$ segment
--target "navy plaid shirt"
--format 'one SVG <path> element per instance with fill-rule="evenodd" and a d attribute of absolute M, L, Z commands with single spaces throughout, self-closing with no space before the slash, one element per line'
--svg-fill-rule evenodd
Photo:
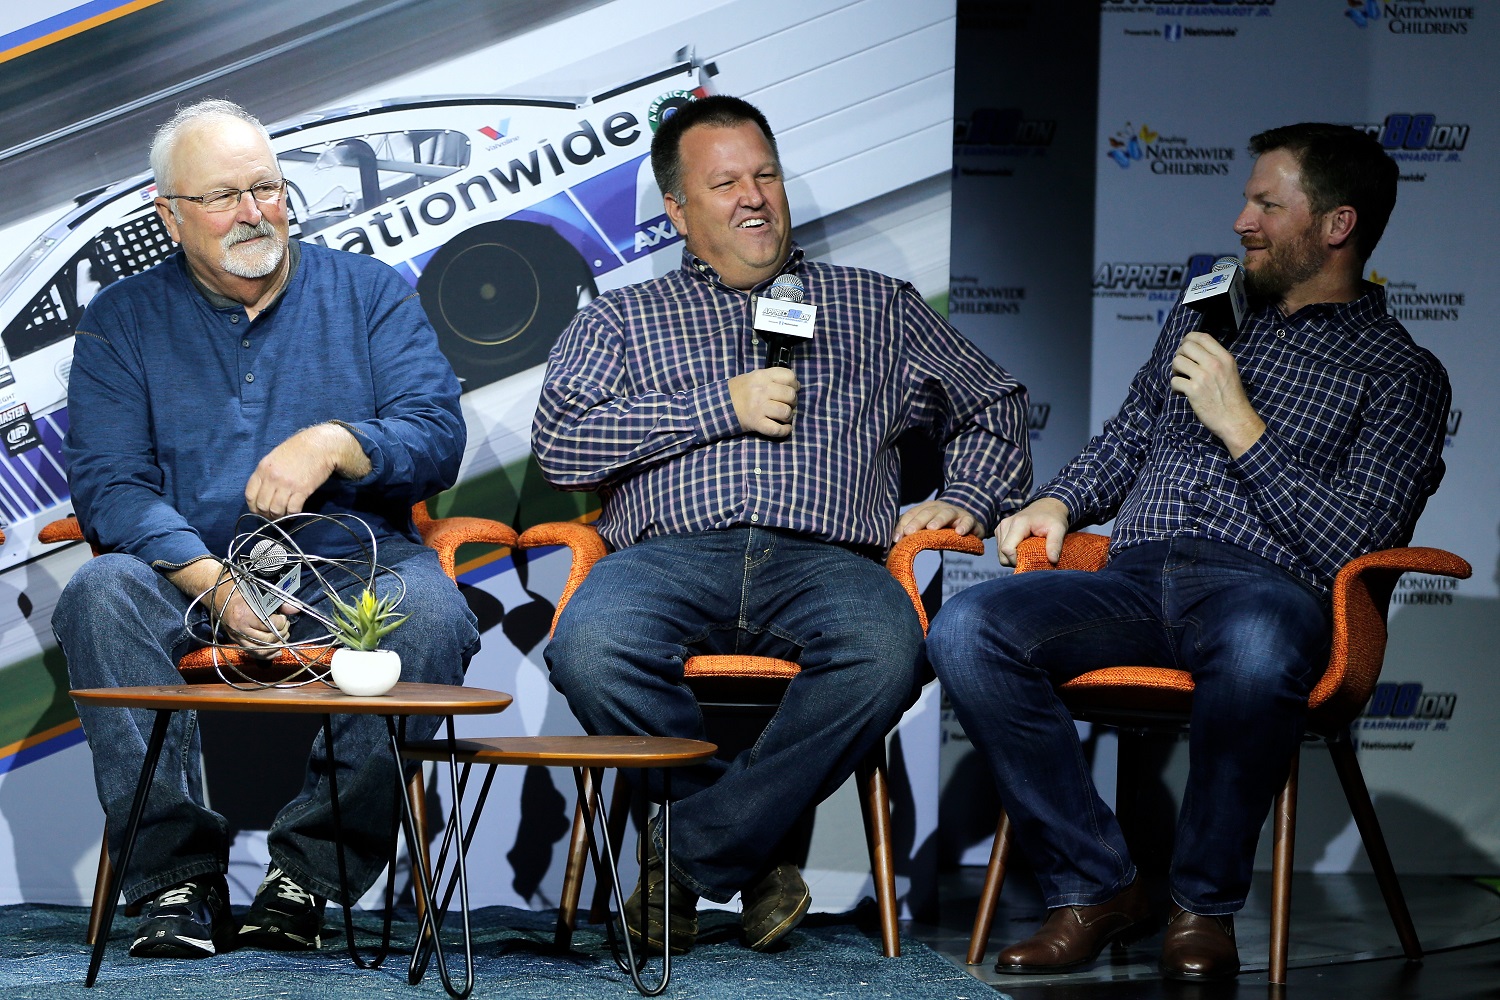
<path fill-rule="evenodd" d="M 1136 375 L 1121 409 L 1073 462 L 1037 493 L 1063 501 L 1075 526 L 1115 519 L 1110 550 L 1178 536 L 1204 537 L 1234 544 L 1279 565 L 1325 594 L 1342 565 L 1359 554 L 1406 542 L 1426 498 L 1437 488 L 1445 468 L 1441 457 L 1451 396 L 1446 370 L 1387 313 L 1384 289 L 1369 283 L 1354 302 L 1310 305 L 1285 318 L 1274 305 L 1262 306 L 1248 317 L 1241 333 L 1226 345 L 1235 359 L 1250 402 L 1268 428 L 1261 438 L 1236 461 L 1199 421 L 1185 397 L 1170 390 L 1171 361 L 1184 335 L 1194 328 L 1198 315 L 1180 304 L 1169 317 L 1149 360 Z"/>
<path fill-rule="evenodd" d="M 792 365 L 801 385 L 791 436 L 775 440 L 743 431 L 734 413 L 728 379 L 765 366 L 765 344 L 753 332 L 751 295 L 724 286 L 710 266 L 684 250 L 683 266 L 662 278 L 607 292 L 578 313 L 552 351 L 533 427 L 533 451 L 548 482 L 564 490 L 598 489 L 604 503 L 598 530 L 616 549 L 656 535 L 743 526 L 781 528 L 837 544 L 886 548 L 897 518 L 900 475 L 895 439 L 908 428 L 923 428 L 944 451 L 945 483 L 938 497 L 974 515 L 988 529 L 1024 499 L 1031 476 L 1025 389 L 928 307 L 910 284 L 873 272 L 811 261 L 796 246 L 780 273 L 795 272 L 804 282 L 806 303 L 817 307 L 815 335 L 799 345 Z"/>

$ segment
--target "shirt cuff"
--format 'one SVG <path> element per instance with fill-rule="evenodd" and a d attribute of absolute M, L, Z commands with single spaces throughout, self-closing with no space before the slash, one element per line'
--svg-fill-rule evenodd
<path fill-rule="evenodd" d="M 1034 494 L 1028 503 L 1043 498 L 1050 498 L 1061 502 L 1067 509 L 1070 529 L 1087 522 L 1086 515 L 1088 511 L 1087 501 L 1084 494 L 1061 480 L 1056 480 L 1044 486 Z"/>
<path fill-rule="evenodd" d="M 937 501 L 950 504 L 968 513 L 976 519 L 986 535 L 993 532 L 997 518 L 993 499 L 979 488 L 965 484 L 954 484 L 943 489 L 936 497 Z"/>
<path fill-rule="evenodd" d="M 1280 470 L 1287 468 L 1293 463 L 1293 456 L 1289 455 L 1277 437 L 1267 428 L 1253 445 L 1237 458 L 1229 461 L 1228 468 L 1232 471 L 1255 492 L 1262 493 L 1274 490 L 1280 479 Z"/>
<path fill-rule="evenodd" d="M 693 418 L 705 443 L 711 442 L 734 436 L 741 431 L 739 419 L 735 412 L 728 381 L 724 380 L 707 384 L 690 394 L 690 405 Z"/>
<path fill-rule="evenodd" d="M 353 435 L 371 464 L 371 469 L 366 475 L 357 479 L 344 480 L 351 486 L 362 487 L 379 481 L 384 474 L 387 464 L 378 435 L 370 433 L 371 428 L 368 423 L 353 424 L 345 421 L 334 419 L 329 422 L 345 429 Z"/>

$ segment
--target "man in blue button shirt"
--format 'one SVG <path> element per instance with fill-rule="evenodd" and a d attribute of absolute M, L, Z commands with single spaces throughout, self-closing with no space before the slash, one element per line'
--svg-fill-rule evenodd
<path fill-rule="evenodd" d="M 401 654 L 404 680 L 458 684 L 479 641 L 472 614 L 412 525 L 411 507 L 454 483 L 466 440 L 457 383 L 414 292 L 393 270 L 371 258 L 289 240 L 284 180 L 262 124 L 230 101 L 205 101 L 182 110 L 157 132 L 151 153 L 158 216 L 182 250 L 148 271 L 106 287 L 94 298 L 78 326 L 69 389 L 69 431 L 64 445 L 75 509 L 88 541 L 101 553 L 74 574 L 52 619 L 75 688 L 181 683 L 175 663 L 204 639 L 200 596 L 212 601 L 226 633 L 254 653 L 279 640 L 322 631 L 311 616 L 257 615 L 222 577 L 222 561 L 243 514 L 273 519 L 297 512 L 357 516 L 374 532 L 379 562 L 404 580 L 407 621 L 382 643 Z M 349 881 L 339 882 L 324 740 L 313 742 L 304 789 L 277 815 L 267 838 L 272 865 L 238 934 L 239 942 L 287 949 L 318 948 L 325 900 L 356 901 L 381 872 L 389 853 L 397 779 L 380 718 L 336 715 L 334 747 Z M 214 954 L 236 938 L 228 909 L 226 824 L 204 801 L 193 713 L 174 715 L 122 891 L 145 907 L 131 953 L 185 958 Z M 150 712 L 81 707 L 113 858 L 117 859 L 152 720 Z M 315 522 L 295 535 L 303 551 L 329 558 L 361 558 L 361 541 L 335 522 Z M 299 598 L 326 607 L 329 598 L 309 580 Z M 430 735 L 433 719 L 409 726 L 412 737 Z M 347 601 L 363 584 L 336 582 Z M 384 574 L 376 593 L 399 585 Z"/>
<path fill-rule="evenodd" d="M 1110 942 L 1138 934 L 1147 918 L 1146 896 L 1116 822 L 1094 788 L 1075 728 L 1054 687 L 1093 669 L 1125 663 L 1181 668 L 1195 679 L 1187 781 L 1169 878 L 1172 908 L 1160 964 L 1165 975 L 1188 980 L 1230 977 L 1240 969 L 1231 916 L 1245 904 L 1258 833 L 1300 738 L 1309 691 L 1328 660 L 1330 586 L 1340 567 L 1359 554 L 1406 542 L 1424 501 L 1437 487 L 1450 393 L 1446 372 L 1386 311 L 1384 290 L 1360 278 L 1395 203 L 1398 169 L 1374 139 L 1348 127 L 1309 123 L 1270 130 L 1250 140 L 1256 160 L 1234 228 L 1243 245 L 1251 309 L 1238 330 L 1205 332 L 1195 312 L 1179 303 L 1119 411 L 1078 457 L 997 530 L 1001 562 L 1013 566 L 1018 542 L 1039 535 L 1055 563 L 1068 529 L 1113 519 L 1109 565 L 1098 573 L 1056 571 L 990 581 L 952 598 L 933 622 L 928 651 L 966 732 L 987 757 L 1020 846 L 1038 873 L 1050 915 L 1036 935 L 1001 952 L 997 972 L 1056 973 L 1090 964 Z"/>

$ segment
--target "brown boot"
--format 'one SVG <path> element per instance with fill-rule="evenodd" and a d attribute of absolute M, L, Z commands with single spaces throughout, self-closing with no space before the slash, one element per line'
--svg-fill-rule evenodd
<path fill-rule="evenodd" d="M 1215 916 L 1195 914 L 1173 905 L 1163 943 L 1160 966 L 1163 975 L 1177 980 L 1196 981 L 1227 979 L 1238 975 L 1240 968 L 1232 915 Z"/>
<path fill-rule="evenodd" d="M 995 967 L 996 972 L 1008 974 L 1035 974 L 1067 972 L 1093 963 L 1110 942 L 1127 943 L 1148 929 L 1149 908 L 1144 887 L 1139 877 L 1108 902 L 1086 906 L 1068 906 L 1052 909 L 1040 929 L 1029 938 L 1002 951 Z"/>

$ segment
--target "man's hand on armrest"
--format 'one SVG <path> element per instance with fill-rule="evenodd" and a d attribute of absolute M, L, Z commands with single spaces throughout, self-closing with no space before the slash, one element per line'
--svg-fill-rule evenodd
<path fill-rule="evenodd" d="M 1055 564 L 1060 559 L 1064 540 L 1069 524 L 1068 510 L 1062 502 L 1049 497 L 1043 497 L 1033 501 L 1016 513 L 1002 520 L 997 531 L 999 561 L 1003 566 L 1016 566 L 1016 546 L 1025 539 L 1034 536 L 1045 536 L 1048 559 Z"/>

